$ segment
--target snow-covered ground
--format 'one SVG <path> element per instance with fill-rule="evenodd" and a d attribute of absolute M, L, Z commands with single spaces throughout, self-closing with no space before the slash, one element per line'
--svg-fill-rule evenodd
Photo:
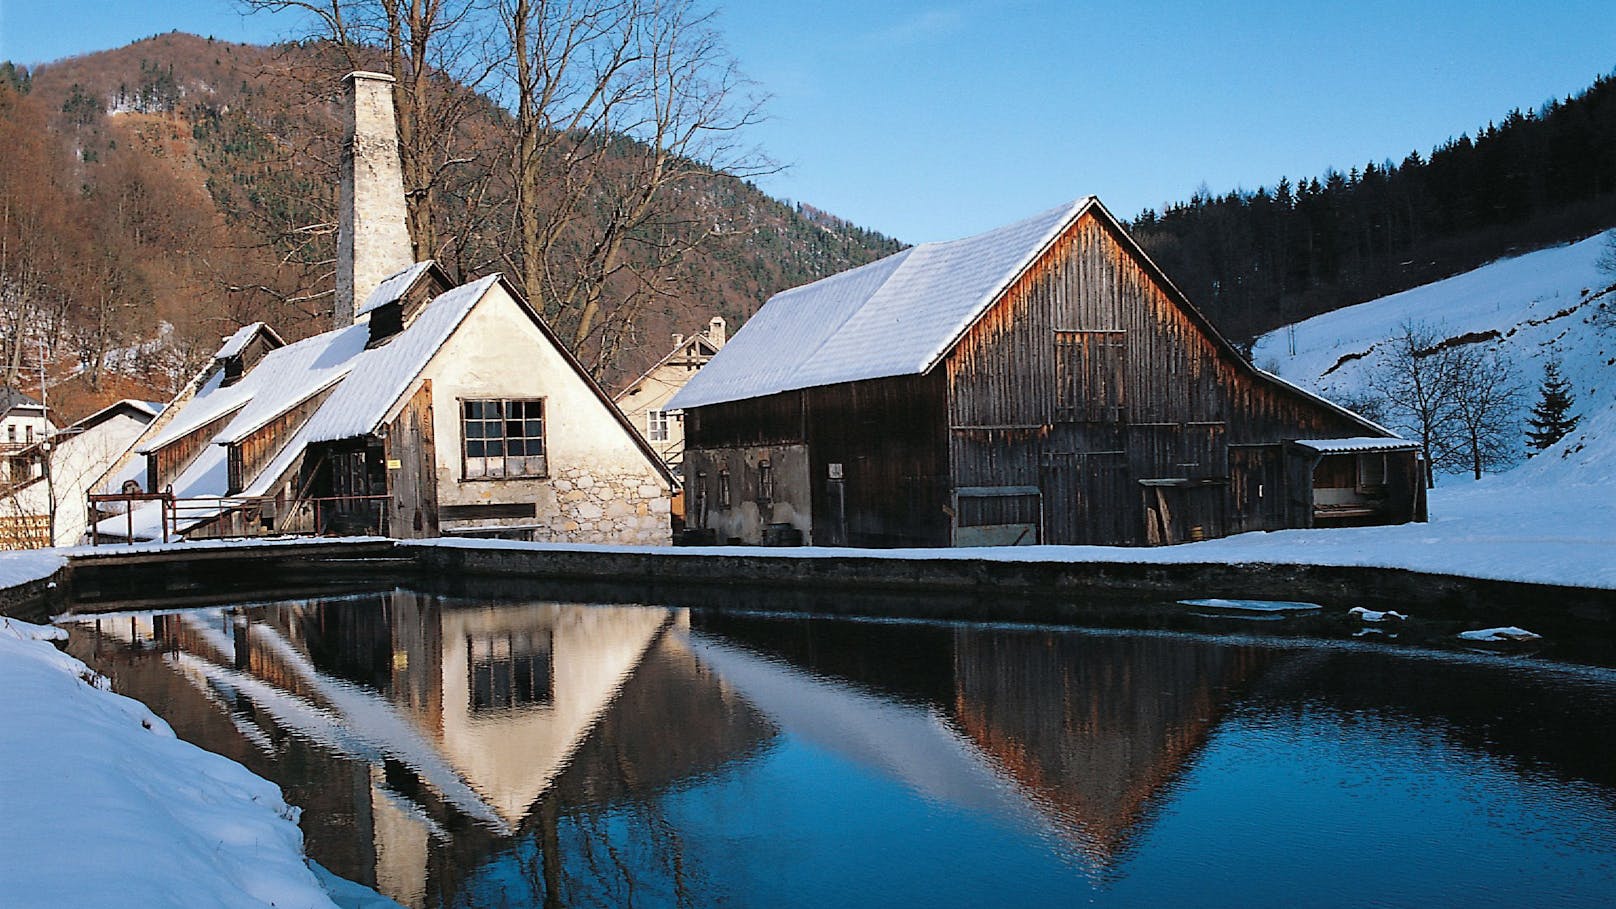
<path fill-rule="evenodd" d="M 107 691 L 105 681 L 50 643 L 66 632 L 0 618 L 0 861 L 0 901 L 9 906 L 332 907 L 334 903 L 304 859 L 296 809 L 285 804 L 277 787 L 234 762 L 177 739 L 167 724 L 138 702 Z"/>

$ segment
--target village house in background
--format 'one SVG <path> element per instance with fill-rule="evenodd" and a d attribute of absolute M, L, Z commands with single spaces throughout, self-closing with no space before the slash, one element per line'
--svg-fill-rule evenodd
<path fill-rule="evenodd" d="M 56 431 L 47 418 L 45 406 L 41 402 L 14 388 L 0 388 L 0 445 L 7 458 L 0 466 L 5 472 L 1 479 L 8 483 L 23 481 L 29 478 L 25 472 L 14 473 L 11 457 Z"/>
<path fill-rule="evenodd" d="M 209 365 L 173 405 L 174 413 L 135 444 L 147 467 L 144 485 L 148 493 L 173 493 L 174 501 L 138 502 L 132 512 L 101 521 L 99 534 L 151 538 L 177 531 L 190 538 L 279 532 L 378 533 L 404 538 L 459 534 L 576 542 L 667 543 L 673 475 L 528 304 L 499 274 L 456 287 L 435 263 L 411 261 L 389 76 L 356 72 L 347 78 L 348 143 L 343 162 L 334 330 L 288 344 L 264 324 L 247 325 L 226 341 Z"/>
<path fill-rule="evenodd" d="M 715 316 L 704 331 L 689 336 L 675 335 L 672 349 L 648 370 L 628 384 L 613 399 L 625 415 L 676 474 L 681 468 L 684 449 L 683 413 L 667 409 L 667 403 L 725 344 L 727 333 L 725 319 Z"/>
<path fill-rule="evenodd" d="M 1168 544 L 1255 530 L 1424 520 L 1426 501 L 1416 446 L 1382 427 L 1252 366 L 1175 288 L 1098 200 L 1090 197 L 961 241 L 923 244 L 855 269 L 775 295 L 667 405 L 685 411 L 687 525 L 698 540 L 873 546 L 961 546 L 1049 543 Z"/>
<path fill-rule="evenodd" d="M 115 492 L 122 479 L 108 479 L 109 471 L 163 408 L 159 404 L 123 399 L 64 428 L 36 438 L 33 442 L 7 453 L 9 481 L 0 494 L 0 549 L 36 548 L 78 545 L 88 528 L 87 492 Z"/>

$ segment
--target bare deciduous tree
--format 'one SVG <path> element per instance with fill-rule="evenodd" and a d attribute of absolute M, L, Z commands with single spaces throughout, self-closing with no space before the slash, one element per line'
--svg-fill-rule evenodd
<path fill-rule="evenodd" d="M 1451 381 L 1451 410 L 1453 429 L 1450 435 L 1450 465 L 1469 469 L 1476 480 L 1486 472 L 1509 467 L 1519 461 L 1521 387 L 1511 362 L 1501 351 L 1474 346 L 1455 348 Z"/>
<path fill-rule="evenodd" d="M 1451 419 L 1451 403 L 1448 390 L 1451 372 L 1451 348 L 1438 348 L 1436 332 L 1425 324 L 1404 321 L 1395 336 L 1383 342 L 1376 369 L 1369 374 L 1369 389 L 1385 402 L 1385 408 L 1393 427 L 1410 434 L 1420 443 L 1426 467 L 1427 488 L 1434 486 L 1436 458 L 1444 452 L 1445 430 Z"/>
<path fill-rule="evenodd" d="M 1428 325 L 1411 321 L 1402 323 L 1397 334 L 1383 343 L 1376 368 L 1369 374 L 1369 392 L 1380 400 L 1387 421 L 1419 442 L 1426 462 L 1426 485 L 1434 486 L 1436 467 L 1467 470 L 1479 479 L 1485 471 L 1506 467 L 1518 459 L 1520 388 L 1509 360 L 1501 352 L 1469 343 L 1456 343 Z"/>
<path fill-rule="evenodd" d="M 593 3 L 505 0 L 497 8 L 511 46 L 511 64 L 506 71 L 517 113 L 516 172 L 516 244 L 508 263 L 521 273 L 525 293 L 579 350 L 594 339 L 596 368 L 608 361 L 622 329 L 606 320 L 629 321 L 644 302 L 667 293 L 665 283 L 683 259 L 722 228 L 689 206 L 676 205 L 676 194 L 698 193 L 715 172 L 754 177 L 773 166 L 738 136 L 761 117 L 761 103 L 720 43 L 710 13 L 689 0 L 608 0 Z"/>
<path fill-rule="evenodd" d="M 747 127 L 760 119 L 762 102 L 720 42 L 711 11 L 694 0 L 257 0 L 242 0 L 249 8 L 303 11 L 312 32 L 340 49 L 349 68 L 382 68 L 394 75 L 402 162 L 410 205 L 410 227 L 418 257 L 458 257 L 457 277 L 495 266 L 507 271 L 573 350 L 584 353 L 596 374 L 606 369 L 646 303 L 668 295 L 690 253 L 726 228 L 699 202 L 716 173 L 752 178 L 775 166 L 741 139 Z M 492 117 L 509 128 L 494 137 L 465 135 L 482 97 L 459 86 L 479 89 L 511 115 Z"/>

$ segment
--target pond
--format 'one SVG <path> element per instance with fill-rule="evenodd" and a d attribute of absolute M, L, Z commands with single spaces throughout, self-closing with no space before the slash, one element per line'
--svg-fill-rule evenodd
<path fill-rule="evenodd" d="M 328 599 L 93 617 L 68 621 L 70 650 L 169 721 L 178 734 L 278 782 L 302 814 L 310 857 L 409 906 L 1160 906 L 1608 906 L 1616 887 L 1616 670 L 1500 655 L 1242 634 L 873 621 L 607 604 L 475 601 L 396 591 Z"/>

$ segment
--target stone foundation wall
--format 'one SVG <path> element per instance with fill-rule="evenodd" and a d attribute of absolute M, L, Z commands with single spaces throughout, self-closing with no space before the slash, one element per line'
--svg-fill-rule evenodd
<path fill-rule="evenodd" d="M 671 541 L 670 498 L 660 482 L 639 472 L 627 472 L 589 467 L 563 467 L 549 481 L 555 495 L 555 511 L 548 515 L 541 511 L 541 520 L 549 525 L 534 532 L 535 540 L 581 543 L 610 543 L 634 545 L 668 545 Z"/>

